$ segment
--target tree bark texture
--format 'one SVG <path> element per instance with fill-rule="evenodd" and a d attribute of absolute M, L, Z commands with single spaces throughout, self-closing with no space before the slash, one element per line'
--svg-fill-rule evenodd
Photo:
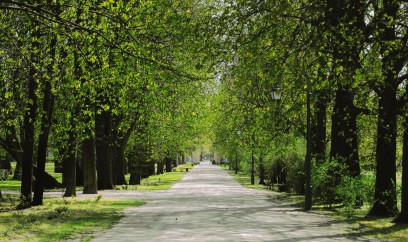
<path fill-rule="evenodd" d="M 125 178 L 126 170 L 125 149 L 131 135 L 134 131 L 136 127 L 136 122 L 134 122 L 128 129 L 126 132 L 118 132 L 116 136 L 117 138 L 117 142 L 116 140 L 115 145 L 116 153 L 115 151 L 114 170 L 114 178 L 115 185 L 126 185 L 127 183 L 126 179 Z"/>
<path fill-rule="evenodd" d="M 408 223 L 408 118 L 406 117 L 404 121 L 403 143 L 402 165 L 402 172 L 401 185 L 402 183 L 401 192 L 401 210 L 398 216 L 395 221 L 395 222 L 402 223 Z"/>
<path fill-rule="evenodd" d="M 377 133 L 376 162 L 377 161 L 376 171 L 375 200 L 372 210 L 371 210 L 369 215 L 386 217 L 393 216 L 398 212 L 396 194 L 396 143 L 397 123 L 396 116 L 397 112 L 396 103 L 396 91 L 388 90 L 380 97 L 379 104 L 379 109 Z"/>
<path fill-rule="evenodd" d="M 168 172 L 172 172 L 172 159 L 168 157 L 166 157 L 165 159 L 164 157 L 164 162 L 166 167 L 165 171 Z"/>
<path fill-rule="evenodd" d="M 324 162 L 326 158 L 326 147 L 327 143 L 326 139 L 327 125 L 327 95 L 325 91 L 321 91 L 316 94 L 316 100 L 314 106 L 314 110 L 313 121 L 311 127 L 311 147 L 312 157 L 316 160 L 316 164 L 320 164 Z"/>
<path fill-rule="evenodd" d="M 330 157 L 333 159 L 337 159 L 339 163 L 345 165 L 346 168 L 349 174 L 354 177 L 360 174 L 359 158 L 358 149 L 357 124 L 356 120 L 357 116 L 353 102 L 353 94 L 349 91 L 340 89 L 336 91 L 335 104 L 333 111 L 332 119 L 331 142 L 331 148 Z"/>
<path fill-rule="evenodd" d="M 96 152 L 96 156 L 98 177 L 97 182 L 99 190 L 112 189 L 114 188 L 112 177 L 113 148 L 111 141 L 112 128 L 111 125 L 112 118 L 107 111 L 101 111 L 100 115 L 97 113 L 95 117 L 95 132 Z"/>
<path fill-rule="evenodd" d="M 63 178 L 63 183 L 66 189 L 65 190 L 64 197 L 69 197 L 76 196 L 76 151 L 76 136 L 74 131 L 69 129 L 68 134 L 68 139 L 66 143 L 66 146 L 62 155 L 62 162 L 63 174 L 62 172 Z"/>
<path fill-rule="evenodd" d="M 84 179 L 84 186 L 83 193 L 86 194 L 97 194 L 97 182 L 96 164 L 94 140 L 93 136 L 88 137 L 82 141 L 82 152 Z"/>
<path fill-rule="evenodd" d="M 157 169 L 156 173 L 157 175 L 165 173 L 164 172 L 164 161 L 162 160 L 158 160 L 157 163 Z"/>

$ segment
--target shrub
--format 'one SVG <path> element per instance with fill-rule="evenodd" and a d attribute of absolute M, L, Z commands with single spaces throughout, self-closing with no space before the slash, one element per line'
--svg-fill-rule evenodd
<path fill-rule="evenodd" d="M 338 161 L 331 159 L 333 160 L 328 160 L 321 164 L 313 166 L 312 176 L 313 194 L 314 198 L 319 199 L 324 204 L 330 207 L 337 202 L 348 208 L 355 208 L 360 206 L 365 203 L 371 204 L 373 202 L 374 194 L 374 187 L 375 179 L 374 175 L 368 172 L 362 174 L 356 177 L 350 176 L 347 172 L 344 166 L 338 163 Z"/>
<path fill-rule="evenodd" d="M 340 183 L 337 187 L 335 191 L 337 197 L 342 203 L 344 207 L 349 208 L 353 208 L 359 207 L 365 203 L 372 204 L 374 197 L 374 192 L 375 176 L 370 173 L 365 173 L 356 177 L 347 176 L 343 176 Z"/>
<path fill-rule="evenodd" d="M 303 194 L 304 192 L 305 177 L 304 170 L 304 157 L 299 156 L 298 154 L 292 153 L 287 156 L 285 160 L 285 167 L 287 172 L 287 176 L 286 191 L 290 192 L 294 192 L 299 194 Z"/>
<path fill-rule="evenodd" d="M 338 162 L 334 160 L 328 160 L 320 164 L 313 164 L 312 175 L 313 197 L 321 201 L 322 203 L 331 207 L 336 201 L 335 189 L 340 182 L 341 174 L 341 168 Z"/>
<path fill-rule="evenodd" d="M 284 191 L 288 192 L 303 193 L 304 189 L 304 161 L 302 157 L 294 153 L 289 153 L 289 154 L 275 158 L 271 159 L 269 163 L 266 166 L 267 179 L 269 180 L 269 183 L 278 185 L 278 191 L 282 192 Z"/>

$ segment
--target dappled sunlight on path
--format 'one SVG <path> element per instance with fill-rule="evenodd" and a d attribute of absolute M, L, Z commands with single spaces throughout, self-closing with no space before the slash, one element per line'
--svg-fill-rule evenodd
<path fill-rule="evenodd" d="M 185 176 L 183 180 L 179 182 L 167 191 L 144 193 L 133 193 L 134 199 L 142 199 L 148 201 L 145 206 L 127 209 L 126 216 L 120 222 L 111 229 L 96 236 L 95 241 L 334 241 L 364 240 L 356 237 L 346 236 L 348 225 L 329 217 L 304 212 L 295 207 L 291 207 L 287 202 L 276 199 L 276 194 L 271 192 L 249 189 L 244 188 L 223 170 L 217 166 L 206 164 L 200 164 Z M 115 197 L 125 197 L 130 198 L 130 193 L 122 192 L 116 193 Z"/>

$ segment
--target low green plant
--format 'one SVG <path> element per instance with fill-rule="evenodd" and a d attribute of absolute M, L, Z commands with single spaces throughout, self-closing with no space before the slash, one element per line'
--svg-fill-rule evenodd
<path fill-rule="evenodd" d="M 341 206 L 351 211 L 365 204 L 371 205 L 373 203 L 375 183 L 375 177 L 373 173 L 369 172 L 363 172 L 359 175 L 354 177 L 348 174 L 344 166 L 340 165 L 336 160 L 328 160 L 318 165 L 314 164 L 312 173 L 313 195 L 316 202 L 320 202 L 325 205 L 331 208 L 335 205 Z"/>
<path fill-rule="evenodd" d="M 365 173 L 356 177 L 348 176 L 348 175 L 341 177 L 341 180 L 337 187 L 336 186 L 335 193 L 337 198 L 342 204 L 346 209 L 350 209 L 354 210 L 356 208 L 361 207 L 365 203 L 369 205 L 373 204 L 374 200 L 374 192 L 375 176 L 369 173 Z"/>
<path fill-rule="evenodd" d="M 340 179 L 342 175 L 342 168 L 339 163 L 331 159 L 329 159 L 324 162 L 317 164 L 313 162 L 312 176 L 313 196 L 316 202 L 321 203 L 331 208 L 335 204 L 337 203 L 336 194 L 336 189 L 339 183 L 340 183 Z"/>

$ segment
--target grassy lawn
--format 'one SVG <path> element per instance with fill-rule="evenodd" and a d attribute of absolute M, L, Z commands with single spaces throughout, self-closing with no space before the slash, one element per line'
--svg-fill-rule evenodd
<path fill-rule="evenodd" d="M 12 179 L 13 175 L 11 174 L 10 173 L 9 178 L 7 181 L 0 181 L 0 191 L 15 191 L 19 192 L 20 191 L 21 181 L 13 180 Z M 54 173 L 54 163 L 49 162 L 47 163 L 46 164 L 46 169 L 45 167 L 46 172 L 53 176 L 57 181 L 62 182 L 62 174 L 60 173 Z M 15 162 L 12 162 L 12 166 L 15 167 Z"/>
<path fill-rule="evenodd" d="M 179 165 L 175 170 L 177 171 L 162 174 L 158 175 L 154 175 L 141 180 L 141 185 L 136 185 L 118 186 L 117 189 L 130 190 L 152 191 L 157 190 L 166 190 L 170 188 L 178 181 L 182 179 L 185 174 L 187 168 L 190 172 L 194 167 L 190 165 Z M 9 179 L 6 181 L 0 181 L 0 191 L 14 191 L 19 192 L 21 185 L 21 181 L 12 180 L 12 175 L 9 175 Z M 54 164 L 50 162 L 46 164 L 46 171 L 56 179 L 60 182 L 62 182 L 62 173 L 54 173 Z M 77 191 L 82 191 L 82 187 L 77 187 Z M 130 175 L 126 175 L 126 180 L 129 181 Z M 15 166 L 15 163 L 12 163 L 13 167 Z"/>
<path fill-rule="evenodd" d="M 131 190 L 149 191 L 160 190 L 166 190 L 172 187 L 176 182 L 181 180 L 187 172 L 175 171 L 174 172 L 170 172 L 158 175 L 154 175 L 144 179 L 143 178 L 140 185 L 135 185 L 119 186 L 118 189 Z M 129 180 L 130 175 L 126 175 L 126 179 Z"/>
<path fill-rule="evenodd" d="M 326 206 L 316 203 L 312 206 L 314 211 L 321 211 L 337 218 L 348 222 L 354 226 L 351 232 L 352 235 L 361 236 L 365 236 L 382 241 L 408 241 L 408 224 L 399 224 L 393 223 L 393 218 L 371 218 L 366 216 L 368 213 L 371 206 L 364 206 L 360 209 L 355 209 L 351 210 L 340 207 L 335 207 L 329 210 Z M 255 185 L 250 185 L 250 175 L 242 173 L 235 174 L 233 171 L 229 171 L 230 175 L 234 177 L 239 183 L 245 187 L 249 188 L 265 190 L 270 190 L 266 187 L 258 184 L 258 180 L 255 180 Z M 289 200 L 293 202 L 295 206 L 302 207 L 304 206 L 304 196 L 285 193 L 279 193 L 279 199 Z M 227 166 L 222 169 L 228 170 Z"/>
<path fill-rule="evenodd" d="M 5 211 L 4 208 L 14 206 L 18 201 L 17 195 L 3 195 L 0 209 L 4 209 L 0 214 L 0 241 L 54 241 L 70 239 L 79 239 L 82 241 L 91 240 L 93 232 L 102 230 L 110 227 L 120 219 L 123 215 L 121 211 L 125 208 L 131 206 L 142 206 L 143 202 L 138 201 L 105 199 L 101 196 L 91 199 L 65 198 L 44 198 L 44 206 L 33 207 L 25 210 L 17 211 Z"/>
<path fill-rule="evenodd" d="M 70 239 L 85 241 L 91 240 L 94 232 L 103 230 L 110 227 L 118 221 L 123 215 L 122 210 L 131 206 L 140 206 L 144 203 L 139 201 L 104 198 L 100 195 L 96 198 L 90 199 L 68 198 L 44 198 L 44 206 L 40 206 L 18 211 L 14 209 L 19 202 L 19 195 L 13 194 L 3 194 L 3 198 L 0 198 L 0 241 L 58 241 Z M 117 187 L 121 189 L 149 191 L 168 189 L 178 181 L 182 179 L 186 172 L 182 172 L 178 167 L 176 171 L 150 177 L 142 180 L 141 185 L 123 186 Z M 12 174 L 7 181 L 0 181 L 0 191 L 12 191 L 19 192 L 21 182 L 12 180 Z M 59 173 L 54 173 L 54 168 L 53 163 L 47 163 L 47 172 L 61 182 L 63 176 Z M 78 191 L 82 190 L 82 187 L 77 187 Z M 193 168 L 189 166 L 189 170 Z"/>

